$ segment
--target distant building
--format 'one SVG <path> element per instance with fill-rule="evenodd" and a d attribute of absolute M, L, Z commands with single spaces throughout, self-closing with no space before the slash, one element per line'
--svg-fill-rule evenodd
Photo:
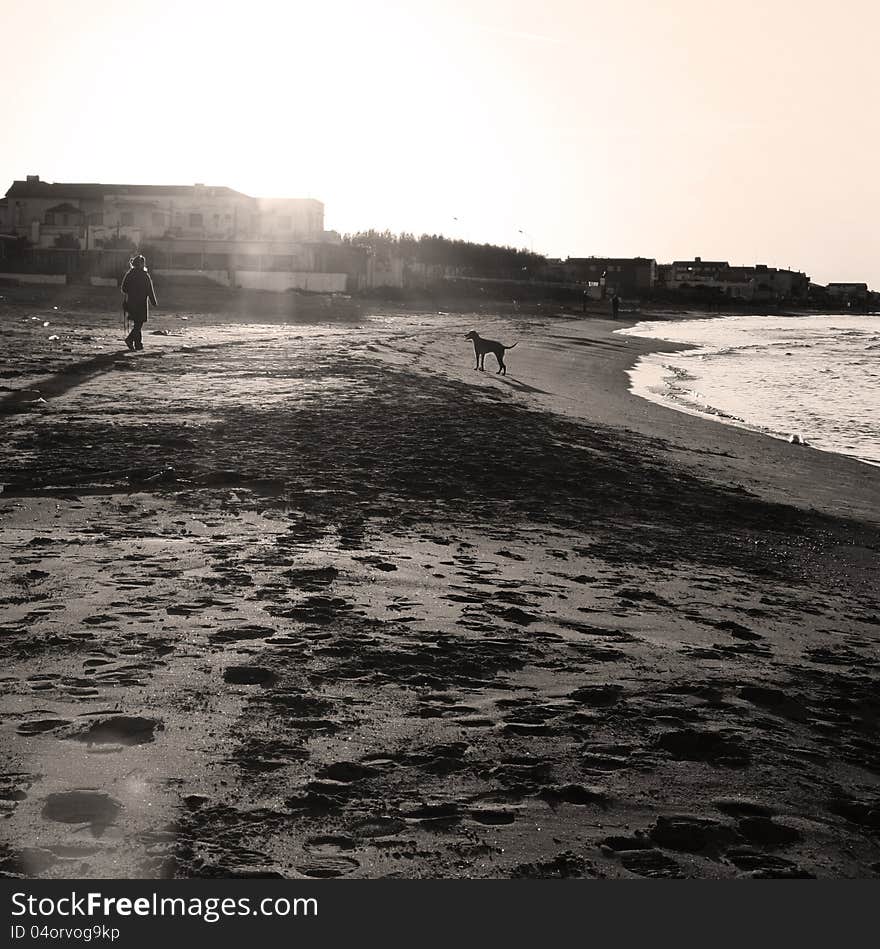
<path fill-rule="evenodd" d="M 752 266 L 732 266 L 726 261 L 705 261 L 696 256 L 693 260 L 675 261 L 658 267 L 658 287 L 668 290 L 695 290 L 712 291 L 734 300 L 767 302 L 798 301 L 806 300 L 809 292 L 809 277 L 803 273 L 769 267 L 763 264 Z"/>
<path fill-rule="evenodd" d="M 1 219 L 6 230 L 26 237 L 37 246 L 52 247 L 60 236 L 76 240 L 82 249 L 93 249 L 115 238 L 126 238 L 136 245 L 161 240 L 226 240 L 321 241 L 324 233 L 324 205 L 315 199 L 281 199 L 255 198 L 229 188 L 197 184 L 190 186 L 141 185 L 82 183 L 52 183 L 41 181 L 38 175 L 28 175 L 25 180 L 15 180 L 5 195 L 6 207 Z"/>
<path fill-rule="evenodd" d="M 674 261 L 664 273 L 664 282 L 667 289 L 686 289 L 699 287 L 716 286 L 722 280 L 722 276 L 729 268 L 729 263 L 725 261 L 704 261 L 699 256 L 691 260 L 683 261 Z"/>
<path fill-rule="evenodd" d="M 563 274 L 566 279 L 571 282 L 600 286 L 607 295 L 617 293 L 626 296 L 635 296 L 652 291 L 656 281 L 656 260 L 645 258 L 612 258 L 598 257 L 576 258 L 569 257 L 563 262 L 552 265 L 554 271 Z"/>
<path fill-rule="evenodd" d="M 754 299 L 756 294 L 756 271 L 754 267 L 742 266 L 728 266 L 725 270 L 721 271 L 713 284 L 719 291 L 732 300 L 740 300 L 749 301 Z"/>
<path fill-rule="evenodd" d="M 783 270 L 760 264 L 754 268 L 756 284 L 756 298 L 778 301 L 787 301 L 802 302 L 806 301 L 809 295 L 810 280 L 806 274 L 788 269 Z"/>
<path fill-rule="evenodd" d="M 284 240 L 324 239 L 324 211 L 322 202 L 311 199 L 295 199 L 257 198 L 258 229 L 260 237 Z"/>
<path fill-rule="evenodd" d="M 866 283 L 829 283 L 824 290 L 832 303 L 851 308 L 866 309 L 873 298 Z"/>

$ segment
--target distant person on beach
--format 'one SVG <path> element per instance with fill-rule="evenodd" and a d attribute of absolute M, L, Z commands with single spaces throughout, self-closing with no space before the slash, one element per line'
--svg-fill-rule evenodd
<path fill-rule="evenodd" d="M 121 289 L 123 296 L 123 307 L 132 323 L 132 329 L 124 341 L 130 350 L 143 350 L 142 327 L 148 318 L 149 304 L 157 305 L 153 284 L 146 268 L 146 262 L 143 255 L 138 255 L 130 259 L 130 268 L 122 279 Z"/>
<path fill-rule="evenodd" d="M 616 291 L 614 293 L 611 300 L 612 308 L 613 320 L 618 318 L 620 303 L 620 299 Z"/>

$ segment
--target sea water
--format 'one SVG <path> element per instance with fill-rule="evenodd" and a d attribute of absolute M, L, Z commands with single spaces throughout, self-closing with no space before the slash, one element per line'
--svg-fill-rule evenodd
<path fill-rule="evenodd" d="M 689 344 L 697 348 L 671 353 L 654 353 L 643 357 L 630 373 L 633 392 L 655 402 L 824 450 L 849 455 L 872 464 L 880 464 L 880 314 L 863 315 L 767 316 L 754 315 L 639 323 L 618 333 Z"/>

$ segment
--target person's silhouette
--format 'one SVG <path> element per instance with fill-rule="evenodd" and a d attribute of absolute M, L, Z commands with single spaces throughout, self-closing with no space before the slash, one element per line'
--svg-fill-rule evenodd
<path fill-rule="evenodd" d="M 143 255 L 138 255 L 130 259 L 130 268 L 122 279 L 121 289 L 124 301 L 123 306 L 132 322 L 132 329 L 124 341 L 130 350 L 143 350 L 142 327 L 148 318 L 149 304 L 158 305 L 151 278 L 146 269 L 146 262 Z"/>

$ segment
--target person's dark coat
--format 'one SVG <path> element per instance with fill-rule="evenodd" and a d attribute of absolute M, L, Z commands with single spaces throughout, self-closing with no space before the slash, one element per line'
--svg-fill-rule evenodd
<path fill-rule="evenodd" d="M 137 322 L 145 322 L 148 318 L 149 304 L 158 305 L 151 278 L 145 270 L 140 268 L 132 268 L 126 274 L 120 287 L 125 297 L 125 307 L 132 321 Z"/>

